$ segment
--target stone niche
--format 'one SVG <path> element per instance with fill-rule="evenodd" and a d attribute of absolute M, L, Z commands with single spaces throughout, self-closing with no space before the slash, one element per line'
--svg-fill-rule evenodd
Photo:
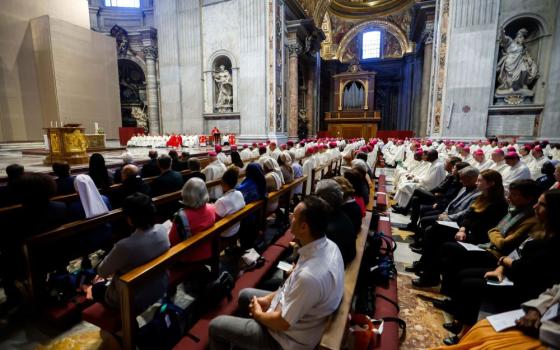
<path fill-rule="evenodd" d="M 208 69 L 204 72 L 205 82 L 204 80 L 205 90 L 204 98 L 205 102 L 205 108 L 203 128 L 203 133 L 209 133 L 211 129 L 215 126 L 223 133 L 240 133 L 240 115 L 238 107 L 238 76 L 239 69 L 232 54 L 223 50 L 219 50 L 211 56 L 207 65 Z"/>
<path fill-rule="evenodd" d="M 538 136 L 539 127 L 545 100 L 545 81 L 547 77 L 550 52 L 550 47 L 546 39 L 549 35 L 541 19 L 537 16 L 524 15 L 511 18 L 505 21 L 502 27 L 498 29 L 498 45 L 495 66 L 495 78 L 493 90 L 493 102 L 488 111 L 487 136 L 512 136 L 530 139 Z"/>

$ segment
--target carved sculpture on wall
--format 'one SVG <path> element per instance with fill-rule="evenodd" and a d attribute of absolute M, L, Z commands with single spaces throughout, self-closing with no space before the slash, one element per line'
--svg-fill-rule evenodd
<path fill-rule="evenodd" d="M 111 30 L 110 33 L 111 36 L 115 37 L 116 41 L 117 49 L 117 53 L 119 57 L 125 57 L 129 49 L 129 41 L 128 34 L 126 30 L 117 25 L 114 25 Z"/>
<path fill-rule="evenodd" d="M 496 89 L 495 96 L 498 98 L 503 98 L 507 104 L 519 104 L 523 102 L 526 97 L 533 97 L 534 93 L 530 88 L 539 77 L 537 64 L 527 49 L 525 43 L 529 32 L 523 28 L 519 30 L 514 38 L 508 37 L 502 27 L 500 38 L 500 45 L 502 49 L 502 57 L 499 59 L 497 67 L 497 78 L 499 85 Z"/>
<path fill-rule="evenodd" d="M 308 125 L 307 112 L 305 108 L 301 108 L 298 112 L 298 127 L 297 131 L 299 139 L 303 139 L 307 138 L 308 134 Z"/>
<path fill-rule="evenodd" d="M 214 107 L 216 111 L 221 113 L 233 111 L 233 90 L 231 73 L 226 69 L 224 65 L 220 65 L 217 71 L 212 74 L 216 84 L 216 88 L 217 94 L 216 101 Z"/>
<path fill-rule="evenodd" d="M 145 111 L 145 106 L 144 108 L 135 106 L 131 108 L 131 116 L 135 119 L 137 123 L 137 127 L 141 127 L 145 129 L 146 134 L 149 133 L 149 125 L 148 116 L 146 112 Z"/>

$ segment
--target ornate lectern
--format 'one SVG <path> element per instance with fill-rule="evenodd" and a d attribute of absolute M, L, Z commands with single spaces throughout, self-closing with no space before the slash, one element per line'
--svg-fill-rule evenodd
<path fill-rule="evenodd" d="M 72 165 L 88 163 L 89 159 L 86 152 L 87 146 L 87 141 L 84 132 L 85 129 L 77 126 L 63 126 L 65 127 L 45 128 L 49 145 L 49 153 L 43 162 L 46 164 L 51 164 L 57 162 L 66 162 Z"/>
<path fill-rule="evenodd" d="M 375 72 L 363 71 L 357 63 L 350 64 L 349 71 L 332 76 L 334 83 L 332 92 L 335 111 L 325 112 L 325 121 L 328 126 L 328 131 L 330 135 L 343 138 L 361 137 L 366 138 L 375 137 L 377 130 L 377 125 L 381 119 L 380 111 L 374 111 Z"/>

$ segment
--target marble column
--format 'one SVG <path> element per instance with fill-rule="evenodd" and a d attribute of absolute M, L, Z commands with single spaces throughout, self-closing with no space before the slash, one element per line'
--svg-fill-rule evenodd
<path fill-rule="evenodd" d="M 146 83 L 146 89 L 148 105 L 149 132 L 155 134 L 160 134 L 159 115 L 158 100 L 156 66 L 156 60 L 158 52 L 156 47 L 152 46 L 144 47 L 143 51 L 145 58 L 147 70 Z"/>
<path fill-rule="evenodd" d="M 298 122 L 298 56 L 302 50 L 300 43 L 292 43 L 288 45 L 289 59 L 288 65 L 289 73 L 288 83 L 289 95 L 288 131 L 288 138 L 291 140 L 297 140 Z"/>
<path fill-rule="evenodd" d="M 314 129 L 313 125 L 315 113 L 314 99 L 315 85 L 314 87 L 315 77 L 315 66 L 310 66 L 308 70 L 307 80 L 306 85 L 306 109 L 307 125 L 308 135 L 314 135 Z"/>
<path fill-rule="evenodd" d="M 419 132 L 418 136 L 423 137 L 427 135 L 428 129 L 429 100 L 431 81 L 432 51 L 433 32 L 433 27 L 427 30 L 424 39 L 424 52 L 423 59 L 422 80 L 421 95 L 420 100 L 421 108 L 420 115 Z"/>

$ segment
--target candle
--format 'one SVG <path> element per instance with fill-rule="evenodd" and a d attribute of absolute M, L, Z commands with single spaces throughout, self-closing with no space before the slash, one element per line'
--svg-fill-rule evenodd
<path fill-rule="evenodd" d="M 53 126 L 53 122 L 51 119 L 50 124 L 51 129 Z"/>

